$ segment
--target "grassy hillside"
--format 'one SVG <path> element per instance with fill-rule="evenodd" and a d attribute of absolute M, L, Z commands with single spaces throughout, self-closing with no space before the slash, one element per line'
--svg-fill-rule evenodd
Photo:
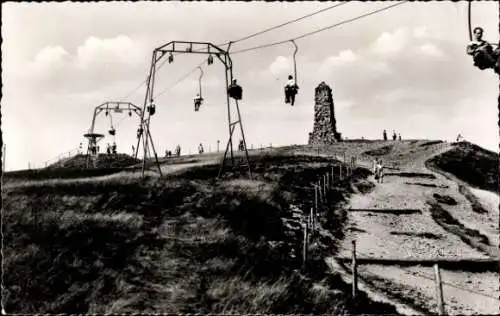
<path fill-rule="evenodd" d="M 127 167 L 136 164 L 141 161 L 125 154 L 110 155 L 106 154 L 99 154 L 96 167 L 87 168 L 87 159 L 86 155 L 76 155 L 72 157 L 63 159 L 45 168 L 28 170 L 20 170 L 7 172 L 3 174 L 2 179 L 5 183 L 33 180 L 60 179 L 67 179 L 84 178 L 108 175 L 123 171 Z"/>
<path fill-rule="evenodd" d="M 492 152 L 470 143 L 466 142 L 455 143 L 453 149 L 435 157 L 427 162 L 428 167 L 440 169 L 455 176 L 459 179 L 466 182 L 472 186 L 487 190 L 494 192 L 498 192 L 499 157 L 497 153 Z"/>
<path fill-rule="evenodd" d="M 98 182 L 79 181 L 43 184 L 24 184 L 4 190 L 3 220 L 4 242 L 4 292 L 2 296 L 6 312 L 12 313 L 101 313 L 165 312 L 178 313 L 322 313 L 337 314 L 360 313 L 396 313 L 391 306 L 372 302 L 362 293 L 354 303 L 350 298 L 350 286 L 344 283 L 338 275 L 328 273 L 323 257 L 335 251 L 337 239 L 341 236 L 345 214 L 340 207 L 352 190 L 348 181 L 341 182 L 329 195 L 330 206 L 321 210 L 319 221 L 323 228 L 314 239 L 308 270 L 299 273 L 302 231 L 312 199 L 310 185 L 320 173 L 331 168 L 329 160 L 311 157 L 264 156 L 253 157 L 255 178 L 247 181 L 244 168 L 230 168 L 221 181 L 215 183 L 211 177 L 218 172 L 218 166 L 198 167 L 160 180 L 151 178 L 145 180 L 117 179 Z M 358 168 L 353 179 L 356 186 L 365 190 L 368 186 L 363 180 L 367 172 Z"/>

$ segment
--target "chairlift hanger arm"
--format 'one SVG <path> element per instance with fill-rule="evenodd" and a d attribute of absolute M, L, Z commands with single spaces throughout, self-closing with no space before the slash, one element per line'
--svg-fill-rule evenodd
<path fill-rule="evenodd" d="M 471 16 L 471 11 L 472 1 L 470 0 L 468 2 L 468 22 L 469 36 L 469 40 L 472 41 L 473 37 L 472 38 L 472 33 Z"/>
<path fill-rule="evenodd" d="M 291 40 L 292 44 L 295 46 L 295 50 L 293 55 L 294 69 L 294 78 L 296 85 L 298 81 L 297 78 L 297 74 L 296 59 L 296 55 L 298 51 L 298 47 L 294 40 Z"/>
<path fill-rule="evenodd" d="M 200 70 L 199 83 L 199 97 L 202 98 L 202 91 L 201 84 L 201 80 L 204 74 L 203 70 L 199 65 L 198 68 Z"/>

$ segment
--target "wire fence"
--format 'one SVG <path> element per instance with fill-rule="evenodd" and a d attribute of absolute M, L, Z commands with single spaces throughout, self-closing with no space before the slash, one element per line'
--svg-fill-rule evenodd
<path fill-rule="evenodd" d="M 311 242 L 310 237 L 311 233 L 318 229 L 318 222 L 316 218 L 318 214 L 317 210 L 327 201 L 322 195 L 335 186 L 340 181 L 348 179 L 353 175 L 352 170 L 358 166 L 358 159 L 355 155 L 347 159 L 345 153 L 343 153 L 343 161 L 341 161 L 341 167 L 334 169 L 339 172 L 334 175 L 332 166 L 332 175 L 320 175 L 316 184 L 314 184 L 310 191 L 314 191 L 314 203 L 304 229 L 304 233 L 302 261 L 302 267 L 305 268 L 307 263 L 309 243 Z M 500 297 L 496 297 L 473 289 L 455 284 L 441 279 L 439 270 L 439 266 L 436 259 L 434 266 L 436 276 L 431 276 L 427 275 L 423 272 L 412 272 L 415 277 L 427 280 L 432 281 L 436 284 L 438 295 L 438 308 L 441 308 L 444 314 L 444 302 L 442 298 L 442 285 L 453 288 L 490 299 L 500 300 Z M 355 242 L 352 250 L 341 246 L 340 250 L 348 251 L 352 251 L 351 262 L 351 270 L 353 289 L 353 297 L 357 290 L 357 285 L 358 273 L 357 268 L 358 264 L 355 256 L 360 255 L 365 259 L 373 259 L 373 255 L 362 252 L 355 249 Z M 333 154 L 331 159 L 338 160 L 337 154 Z M 317 147 L 317 154 L 319 155 L 320 151 Z M 365 163 L 362 167 L 366 167 Z M 417 261 L 414 265 L 418 265 Z M 344 173 L 341 171 L 345 169 Z"/>

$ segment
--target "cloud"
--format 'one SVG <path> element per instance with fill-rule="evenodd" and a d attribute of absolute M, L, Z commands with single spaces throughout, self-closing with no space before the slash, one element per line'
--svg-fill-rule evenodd
<path fill-rule="evenodd" d="M 63 62 L 68 61 L 69 54 L 63 47 L 59 46 L 46 46 L 36 54 L 34 58 L 34 62 L 35 66 L 44 69 L 49 69 L 54 66 L 61 65 Z"/>
<path fill-rule="evenodd" d="M 424 54 L 425 55 L 432 57 L 436 57 L 439 58 L 444 57 L 444 53 L 434 45 L 430 43 L 425 43 L 419 47 L 420 52 Z"/>
<path fill-rule="evenodd" d="M 271 64 L 268 68 L 272 75 L 277 76 L 284 75 L 289 72 L 294 70 L 293 69 L 293 61 L 291 57 L 278 56 Z"/>
<path fill-rule="evenodd" d="M 77 67 L 85 69 L 86 68 L 93 65 L 116 63 L 135 62 L 139 58 L 145 58 L 142 54 L 142 50 L 135 47 L 134 43 L 128 36 L 120 35 L 114 38 L 102 39 L 91 37 L 86 40 L 85 43 L 77 48 L 77 53 L 75 57 L 75 62 Z"/>
<path fill-rule="evenodd" d="M 375 41 L 372 45 L 371 48 L 372 51 L 378 54 L 385 55 L 394 55 L 402 52 L 406 48 L 410 41 L 411 33 L 408 28 L 401 28 L 391 33 L 387 32 L 382 33 Z"/>
<path fill-rule="evenodd" d="M 333 70 L 331 69 L 336 67 L 343 66 L 347 66 L 358 60 L 358 56 L 351 50 L 345 50 L 340 52 L 339 53 L 339 54 L 335 56 L 331 56 L 325 59 L 322 63 L 320 67 L 320 71 L 323 72 L 327 72 Z"/>

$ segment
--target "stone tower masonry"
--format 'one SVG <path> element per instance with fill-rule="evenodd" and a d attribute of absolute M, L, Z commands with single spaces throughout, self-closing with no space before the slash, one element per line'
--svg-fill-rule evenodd
<path fill-rule="evenodd" d="M 332 95 L 332 90 L 328 85 L 323 82 L 321 82 L 315 90 L 314 124 L 312 133 L 309 133 L 309 144 L 332 144 L 341 141 L 341 134 L 336 131 L 336 122 L 334 110 L 334 105 Z"/>

